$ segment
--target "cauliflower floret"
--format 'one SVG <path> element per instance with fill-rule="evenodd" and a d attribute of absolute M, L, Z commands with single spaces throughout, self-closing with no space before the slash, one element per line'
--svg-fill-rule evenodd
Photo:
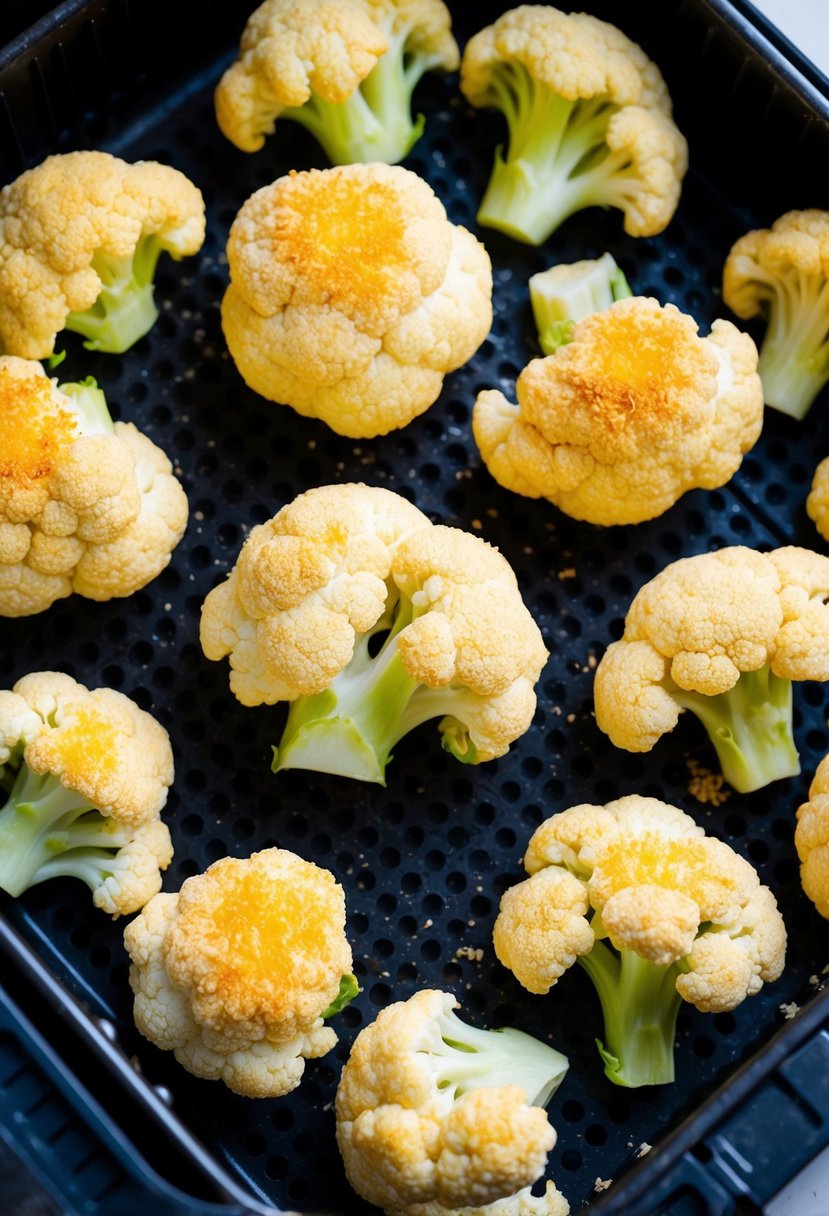
<path fill-rule="evenodd" d="M 426 70 L 454 71 L 459 63 L 459 51 L 450 31 L 451 17 L 442 0 L 267 0 L 250 17 L 242 37 L 240 58 L 225 72 L 215 94 L 217 120 L 224 135 L 245 152 L 258 151 L 280 117 L 302 123 L 319 141 L 332 163 L 375 162 L 397 163 L 409 152 L 424 128 L 423 116 L 411 121 L 411 96 L 416 85 Z"/>
<path fill-rule="evenodd" d="M 709 837 L 687 814 L 655 799 L 632 795 L 601 806 L 581 805 L 553 816 L 538 828 L 529 844 L 525 864 L 531 877 L 504 893 L 493 936 L 496 955 L 530 992 L 545 993 L 574 962 L 579 962 L 596 986 L 604 1015 L 605 1042 L 599 1046 L 608 1079 L 626 1087 L 666 1083 L 674 1080 L 674 1029 L 681 998 L 705 1012 L 728 1011 L 781 975 L 785 956 L 786 930 L 772 893 L 760 884 L 754 868 L 725 844 Z"/>
<path fill-rule="evenodd" d="M 125 944 L 132 960 L 130 981 L 135 997 L 134 1017 L 140 1033 L 163 1049 L 172 1051 L 186 1070 L 206 1079 L 221 1079 L 232 1091 L 252 1097 L 278 1097 L 299 1085 L 306 1059 L 323 1055 L 336 1045 L 336 1034 L 323 1022 L 359 991 L 350 973 L 352 954 L 344 933 L 345 901 L 342 889 L 330 873 L 282 849 L 270 848 L 245 859 L 224 858 L 184 883 L 178 895 L 157 895 L 125 930 Z"/>
<path fill-rule="evenodd" d="M 687 163 L 687 144 L 672 120 L 670 97 L 656 65 L 616 27 L 583 13 L 565 14 L 548 5 L 523 5 L 504 14 L 468 41 L 461 65 L 461 90 L 473 106 L 502 109 L 509 125 L 509 140 L 506 156 L 499 147 L 489 185 L 478 214 L 478 223 L 501 230 L 518 239 L 538 246 L 571 214 L 590 205 L 611 206 L 623 210 L 625 231 L 634 236 L 654 236 L 666 227 L 676 208 Z"/>
<path fill-rule="evenodd" d="M 199 251 L 205 236 L 204 204 L 199 190 L 178 170 L 153 162 L 127 163 L 102 151 L 83 151 L 53 156 L 0 190 L 0 351 L 37 360 L 52 354 L 56 334 L 65 328 L 84 334 L 92 348 L 121 354 L 149 330 L 158 315 L 153 300 L 153 278 L 159 254 L 164 250 L 176 259 Z"/>
<path fill-rule="evenodd" d="M 760 349 L 759 370 L 767 405 L 802 420 L 829 378 L 829 211 L 813 209 L 786 213 L 775 221 L 771 229 L 753 230 L 739 239 L 728 254 L 723 273 L 723 300 L 738 317 L 747 319 L 761 314 L 767 321 L 767 330 Z"/>
<path fill-rule="evenodd" d="M 807 498 L 806 505 L 807 513 L 816 526 L 817 530 L 824 539 L 829 541 L 829 456 L 817 466 L 814 474 L 810 492 Z"/>
<path fill-rule="evenodd" d="M 573 517 L 604 525 L 636 523 L 660 515 L 691 487 L 716 488 L 729 480 L 759 436 L 763 415 L 762 389 L 756 371 L 756 351 L 750 338 L 725 321 L 716 321 L 708 338 L 697 336 L 697 323 L 670 304 L 663 307 L 651 298 L 624 299 L 575 323 L 571 338 L 548 357 L 531 361 L 517 379 L 518 406 L 512 406 L 498 390 L 480 392 L 473 413 L 473 433 L 487 467 L 501 486 L 530 497 L 545 497 Z"/>
<path fill-rule="evenodd" d="M 209 593 L 202 610 L 201 642 L 208 659 L 231 658 L 231 688 L 243 705 L 292 701 L 274 768 L 300 767 L 381 782 L 392 747 L 417 724 L 439 716 L 444 747 L 468 764 L 500 756 L 529 727 L 535 707 L 534 687 L 547 656 L 539 631 L 523 603 L 513 572 L 499 552 L 472 534 L 433 524 L 407 501 L 386 490 L 358 485 L 333 485 L 308 491 L 251 533 L 228 580 Z M 383 644 L 372 654 L 371 639 L 383 637 Z"/>
<path fill-rule="evenodd" d="M 0 356 L 0 519 L 0 615 L 14 617 L 38 613 L 73 591 L 96 601 L 133 594 L 164 570 L 187 525 L 188 501 L 166 455 L 130 423 L 111 423 L 103 393 L 91 381 L 59 387 L 47 377 L 40 364 L 10 356 Z"/>
<path fill-rule="evenodd" d="M 351 1186 L 365 1199 L 384 1208 L 392 1216 L 438 1216 L 445 1208 L 469 1210 L 512 1196 L 516 1206 L 484 1208 L 485 1213 L 532 1213 L 519 1192 L 540 1176 L 556 1137 L 543 1110 L 565 1073 L 568 1062 L 558 1052 L 516 1030 L 486 1031 L 464 1025 L 452 1011 L 458 1003 L 447 993 L 427 989 L 382 1011 L 375 1022 L 360 1033 L 344 1068 L 336 1100 L 338 1142 Z"/>
<path fill-rule="evenodd" d="M 173 776 L 173 758 L 167 733 L 159 723 L 116 690 L 102 688 L 90 691 L 65 674 L 47 672 L 25 675 L 11 691 L 0 691 L 0 774 L 12 783 L 7 801 L 0 811 L 0 887 L 15 896 L 49 878 L 68 875 L 80 878 L 91 888 L 95 905 L 115 916 L 135 912 L 161 889 L 161 871 L 171 863 L 172 849 L 168 827 L 159 819 Z"/>
<path fill-rule="evenodd" d="M 683 708 L 691 711 L 702 721 L 716 750 L 725 778 L 739 792 L 748 792 L 801 771 L 792 733 L 792 680 L 829 680 L 829 558 L 792 546 L 764 554 L 738 546 L 673 562 L 639 591 L 629 610 L 622 639 L 608 647 L 595 675 L 596 722 L 618 747 L 631 751 L 650 751 L 661 735 L 673 729 Z"/>
<path fill-rule="evenodd" d="M 798 808 L 795 844 L 801 864 L 801 880 L 804 891 L 822 916 L 829 918 L 829 755 L 819 764 L 809 790 L 809 800 Z"/>
<path fill-rule="evenodd" d="M 380 165 L 352 165 L 338 169 L 293 173 L 258 191 L 244 204 L 231 229 L 228 251 L 231 281 L 222 304 L 222 322 L 230 351 L 247 385 L 267 398 L 290 406 L 302 415 L 320 418 L 336 432 L 353 437 L 373 437 L 405 425 L 436 401 L 446 373 L 466 363 L 481 343 L 491 326 L 491 267 L 485 249 L 469 232 L 448 222 L 443 206 L 426 183 L 408 170 Z"/>

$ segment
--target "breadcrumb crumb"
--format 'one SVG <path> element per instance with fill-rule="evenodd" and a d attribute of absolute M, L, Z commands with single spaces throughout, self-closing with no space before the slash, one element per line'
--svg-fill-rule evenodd
<path fill-rule="evenodd" d="M 635 1155 L 637 1158 L 641 1158 L 648 1154 L 652 1150 L 652 1145 L 646 1142 L 642 1142 L 637 1150 Z"/>
<path fill-rule="evenodd" d="M 779 1006 L 780 1011 L 782 1012 L 786 1020 L 791 1020 L 799 1013 L 800 1008 L 796 1003 L 792 1002 L 793 1003 L 784 1003 Z"/>
<path fill-rule="evenodd" d="M 594 1190 L 596 1193 L 600 1193 L 606 1190 L 611 1186 L 613 1179 L 604 1180 L 597 1177 L 594 1182 Z"/>
<path fill-rule="evenodd" d="M 731 795 L 732 790 L 721 773 L 715 773 L 701 765 L 695 758 L 688 756 L 685 761 L 691 777 L 688 786 L 688 791 L 698 802 L 716 807 L 723 805 Z"/>

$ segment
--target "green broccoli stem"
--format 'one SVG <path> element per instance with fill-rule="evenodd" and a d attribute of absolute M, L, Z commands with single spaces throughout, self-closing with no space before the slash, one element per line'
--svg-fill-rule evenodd
<path fill-rule="evenodd" d="M 380 162 L 395 164 L 404 159 L 422 134 L 425 122 L 423 114 L 411 121 L 411 104 L 414 88 L 425 71 L 434 64 L 426 55 L 407 53 L 406 42 L 411 31 L 404 29 L 395 34 L 387 31 L 389 47 L 351 96 L 342 103 L 330 103 L 314 92 L 303 106 L 284 110 L 280 116 L 300 123 L 315 136 L 333 165 Z"/>
<path fill-rule="evenodd" d="M 451 1011 L 440 1019 L 441 1038 L 439 1044 L 431 1044 L 426 1049 L 430 1055 L 436 1084 L 441 1091 L 452 1087 L 454 1098 L 476 1088 L 517 1085 L 525 1091 L 528 1103 L 541 1107 L 546 1106 L 561 1083 L 569 1066 L 567 1058 L 555 1049 L 516 1029 L 487 1030 L 473 1027 L 463 1022 Z"/>
<path fill-rule="evenodd" d="M 595 1040 L 605 1066 L 605 1074 L 615 1084 L 629 1088 L 671 1083 L 675 1077 L 674 1058 L 675 1028 L 681 998 L 676 990 L 676 979 L 680 971 L 676 964 L 660 966 L 645 960 L 632 951 L 615 952 L 601 940 L 597 940 L 589 954 L 579 957 L 577 961 L 588 974 L 599 996 L 604 1018 L 604 1041 Z"/>
<path fill-rule="evenodd" d="M 713 697 L 672 687 L 671 694 L 682 707 L 694 713 L 702 722 L 716 750 L 723 775 L 730 785 L 739 793 L 750 793 L 780 779 L 796 776 L 800 771 L 800 762 L 793 738 L 791 681 L 777 676 L 767 666 L 757 671 L 742 673 L 733 689 Z"/>
<path fill-rule="evenodd" d="M 56 776 L 34 774 L 22 763 L 17 773 L 7 801 L 0 811 L 0 888 L 16 897 L 30 887 L 51 877 L 76 874 L 95 887 L 100 881 L 101 859 L 111 860 L 114 852 L 127 842 L 128 833 L 102 815 L 76 792 L 64 787 Z M 98 864 L 93 874 L 89 864 L 97 858 Z"/>
<path fill-rule="evenodd" d="M 504 111 L 509 127 L 509 147 L 506 159 L 498 147 L 492 174 L 478 213 L 478 222 L 532 245 L 540 245 L 573 213 L 589 205 L 620 205 L 628 186 L 624 178 L 629 159 L 626 153 L 612 154 L 605 143 L 607 125 L 618 108 L 604 98 L 567 100 L 532 78 L 524 65 L 505 61 L 493 72 L 491 80 L 491 103 Z"/>
<path fill-rule="evenodd" d="M 84 435 L 99 434 L 113 434 L 114 426 L 104 393 L 98 386 L 94 378 L 90 376 L 83 381 L 60 384 L 58 389 L 71 400 L 80 425 L 80 433 Z"/>
<path fill-rule="evenodd" d="M 758 371 L 761 378 L 766 404 L 800 421 L 805 417 L 819 392 L 829 381 L 829 280 L 792 271 L 766 283 L 768 315 L 768 327 L 761 347 Z"/>
<path fill-rule="evenodd" d="M 474 714 L 484 699 L 464 688 L 429 689 L 407 675 L 397 644 L 398 635 L 414 618 L 417 613 L 410 601 L 402 597 L 393 608 L 393 619 L 388 615 L 357 642 L 352 660 L 322 693 L 297 699 L 291 704 L 282 737 L 274 752 L 272 771 L 299 768 L 385 784 L 385 769 L 397 742 L 423 722 L 445 714 L 439 726 L 444 748 L 466 763 L 478 763 L 478 752 L 462 720 L 465 715 Z M 387 628 L 388 634 L 375 658 L 369 654 L 371 639 Z"/>
<path fill-rule="evenodd" d="M 84 345 L 88 349 L 120 354 L 127 350 L 148 332 L 157 319 L 158 311 L 155 305 L 153 280 L 162 247 L 156 234 L 147 234 L 140 238 L 132 257 L 117 257 L 98 251 L 92 261 L 92 267 L 102 279 L 102 289 L 92 306 L 88 310 L 68 314 L 65 327 L 88 338 Z"/>

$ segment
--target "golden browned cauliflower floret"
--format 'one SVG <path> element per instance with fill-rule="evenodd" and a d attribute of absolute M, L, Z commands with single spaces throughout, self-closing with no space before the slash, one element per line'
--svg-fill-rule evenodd
<path fill-rule="evenodd" d="M 759 369 L 767 405 L 802 420 L 829 379 L 829 210 L 789 211 L 774 222 L 771 229 L 753 230 L 739 239 L 728 254 L 723 273 L 723 300 L 738 317 L 748 319 L 762 314 L 768 325 L 760 350 Z"/>
<path fill-rule="evenodd" d="M 797 826 L 794 839 L 801 865 L 801 879 L 804 891 L 822 916 L 829 918 L 829 755 L 819 764 L 810 787 L 808 801 L 801 805 L 797 812 Z"/>
<path fill-rule="evenodd" d="M 42 612 L 58 599 L 75 592 L 95 601 L 127 596 L 146 585 L 165 568 L 186 527 L 189 503 L 166 455 L 130 423 L 112 423 L 103 394 L 92 381 L 57 386 L 36 362 L 0 355 L 0 616 L 15 617 Z"/>
<path fill-rule="evenodd" d="M 757 354 L 752 340 L 728 322 L 717 320 L 709 337 L 698 337 L 696 322 L 670 304 L 663 307 L 654 299 L 638 297 L 622 300 L 575 323 L 571 338 L 551 356 L 531 361 L 516 381 L 517 407 L 496 390 L 481 391 L 474 407 L 473 431 L 486 466 L 501 486 L 532 498 L 545 497 L 572 517 L 603 525 L 636 523 L 660 515 L 691 487 L 716 488 L 728 481 L 760 434 L 763 414 L 762 390 L 756 371 Z"/>
<path fill-rule="evenodd" d="M 447 1209 L 491 1215 L 534 1212 L 523 1192 L 544 1172 L 547 1155 L 557 1139 L 543 1109 L 561 1082 L 568 1061 L 552 1048 L 517 1030 L 488 1031 L 467 1026 L 452 1011 L 458 1004 L 450 994 L 431 989 L 383 1009 L 374 1023 L 360 1032 L 344 1069 L 336 1098 L 337 1138 L 349 1181 L 362 1198 L 383 1208 L 391 1216 L 442 1216 Z M 556 1211 L 552 1184 L 548 1189 L 551 1213 Z M 497 1206 L 497 1201 L 512 1198 L 515 1205 Z"/>
<path fill-rule="evenodd" d="M 825 540 L 829 541 L 829 456 L 819 463 L 814 474 L 810 491 L 806 503 L 806 509 L 810 519 L 814 522 L 816 529 Z"/>
<path fill-rule="evenodd" d="M 608 647 L 595 675 L 596 722 L 618 747 L 637 752 L 649 751 L 661 736 L 674 728 L 682 711 L 688 709 L 701 720 L 715 748 L 726 780 L 739 792 L 748 792 L 801 771 L 792 733 L 792 680 L 829 680 L 829 558 L 793 546 L 762 553 L 738 546 L 673 562 L 641 589 L 630 606 L 622 639 Z"/>
<path fill-rule="evenodd" d="M 423 131 L 423 116 L 411 121 L 411 94 L 423 74 L 430 70 L 455 71 L 460 55 L 451 31 L 451 17 L 442 0 L 267 0 L 250 17 L 243 33 L 239 59 L 224 73 L 215 95 L 217 120 L 224 135 L 245 152 L 257 151 L 282 117 L 300 123 L 316 137 L 332 163 L 375 162 L 397 163 L 408 153 Z"/>
<path fill-rule="evenodd" d="M 0 351 L 38 360 L 52 354 L 56 333 L 66 328 L 85 335 L 88 347 L 121 354 L 149 330 L 158 315 L 153 300 L 153 277 L 160 252 L 167 252 L 177 259 L 199 251 L 205 235 L 204 204 L 199 190 L 178 170 L 155 162 L 127 163 L 105 152 L 82 151 L 53 156 L 0 190 Z"/>
<path fill-rule="evenodd" d="M 708 836 L 686 813 L 655 799 L 631 795 L 602 806 L 581 805 L 552 816 L 532 835 L 524 862 L 530 877 L 504 893 L 493 936 L 497 957 L 529 991 L 543 995 L 574 962 L 580 963 L 595 985 L 603 1010 L 605 1037 L 599 1048 L 609 1080 L 629 1088 L 674 1080 L 674 1038 L 677 1013 L 683 998 L 702 1012 L 728 1011 L 781 975 L 785 959 L 786 929 L 771 891 L 761 885 L 753 867 L 725 844 Z"/>
<path fill-rule="evenodd" d="M 93 890 L 93 903 L 115 917 L 136 911 L 161 889 L 161 871 L 172 861 L 171 835 L 159 817 L 173 779 L 173 757 L 167 733 L 158 722 L 119 692 L 104 687 L 90 691 L 65 674 L 45 671 L 24 676 L 11 691 L 0 691 L 0 774 L 10 792 L 0 812 L 0 887 L 16 897 L 35 884 L 57 876 L 79 877 Z"/>
<path fill-rule="evenodd" d="M 665 229 L 678 204 L 682 179 L 687 167 L 687 144 L 673 122 L 670 98 L 660 72 L 640 48 L 615 27 L 584 13 L 565 14 L 548 5 L 523 5 L 505 13 L 467 42 L 461 66 L 461 90 L 473 106 L 500 109 L 510 127 L 507 151 L 497 148 L 492 175 L 477 217 L 478 222 L 538 246 L 572 213 L 593 205 L 622 209 L 625 229 L 632 236 L 652 236 Z"/>
<path fill-rule="evenodd" d="M 244 705 L 292 702 L 273 768 L 304 768 L 382 782 L 392 747 L 417 724 L 439 716 L 443 746 L 467 764 L 501 756 L 530 725 L 536 702 L 534 687 L 547 656 L 541 635 L 522 600 L 513 571 L 499 552 L 481 539 L 457 529 L 434 525 L 405 499 L 385 489 L 350 484 L 321 487 L 301 495 L 267 523 L 253 529 L 229 578 L 208 594 L 202 610 L 201 642 L 208 659 L 231 658 L 230 688 Z"/>
<path fill-rule="evenodd" d="M 336 1033 L 323 1023 L 359 991 L 351 971 L 352 954 L 344 933 L 346 898 L 331 873 L 282 849 L 270 848 L 243 859 L 224 858 L 185 882 L 178 894 L 158 894 L 125 930 L 125 944 L 133 963 L 129 978 L 135 996 L 134 1021 L 143 1035 L 164 1050 L 173 1050 L 179 1063 L 197 1077 L 222 1080 L 232 1091 L 251 1097 L 277 1097 L 298 1086 L 307 1060 L 324 1055 L 336 1045 Z"/>
<path fill-rule="evenodd" d="M 491 328 L 491 267 L 485 248 L 465 229 L 452 224 L 429 186 L 409 170 L 381 165 L 352 165 L 330 170 L 293 173 L 258 191 L 244 204 L 231 229 L 228 250 L 231 281 L 222 304 L 222 322 L 229 349 L 243 378 L 252 389 L 305 415 L 320 418 L 336 432 L 353 437 L 373 437 L 403 426 L 429 407 L 439 395 L 445 374 L 468 361 Z"/>

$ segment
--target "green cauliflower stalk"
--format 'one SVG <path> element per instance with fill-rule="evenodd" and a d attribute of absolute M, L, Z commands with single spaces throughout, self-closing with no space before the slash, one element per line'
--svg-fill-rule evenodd
<path fill-rule="evenodd" d="M 340 104 L 327 101 L 315 91 L 303 106 L 286 108 L 280 116 L 300 123 L 318 140 L 332 165 L 381 162 L 395 164 L 403 160 L 423 133 L 425 122 L 423 113 L 412 119 L 412 97 L 415 87 L 426 72 L 440 65 L 440 56 L 411 48 L 410 43 L 413 31 L 410 25 L 393 32 L 390 22 L 377 21 L 388 37 L 389 48 L 349 98 Z"/>
<path fill-rule="evenodd" d="M 741 237 L 730 250 L 723 272 L 723 300 L 742 319 L 763 315 L 768 324 L 760 349 L 759 370 L 766 404 L 801 421 L 829 379 L 829 211 L 813 210 L 791 211 L 778 218 L 770 229 L 754 230 Z"/>
<path fill-rule="evenodd" d="M 399 740 L 426 721 L 438 717 L 443 748 L 465 764 L 478 764 L 478 753 L 463 719 L 481 710 L 487 700 L 463 687 L 429 688 L 407 674 L 397 644 L 398 635 L 419 615 L 411 601 L 393 589 L 390 595 L 390 610 L 357 642 L 352 660 L 333 680 L 329 688 L 316 695 L 301 697 L 291 703 L 280 743 L 273 750 L 272 772 L 295 768 L 331 773 L 385 785 L 385 769 Z"/>
<path fill-rule="evenodd" d="M 762 380 L 766 404 L 798 420 L 805 417 L 818 394 L 829 381 L 829 278 L 805 277 L 793 271 L 781 275 L 767 290 L 758 292 L 766 301 L 768 325 L 760 350 L 758 372 Z"/>
<path fill-rule="evenodd" d="M 102 281 L 102 289 L 93 305 L 84 311 L 69 313 L 65 327 L 84 336 L 86 349 L 121 354 L 131 347 L 150 330 L 159 314 L 154 301 L 154 277 L 162 246 L 157 234 L 145 234 L 139 240 L 131 257 L 115 257 L 98 250 L 90 263 Z"/>
<path fill-rule="evenodd" d="M 21 760 L 18 768 L 10 761 L 1 780 L 9 798 L 0 811 L 0 887 L 16 898 L 30 887 L 54 877 L 72 876 L 82 879 L 93 892 L 125 863 L 117 857 L 120 850 L 132 841 L 136 830 L 104 816 L 78 793 L 65 787 L 53 774 L 39 775 L 31 772 Z"/>
<path fill-rule="evenodd" d="M 530 298 L 541 348 L 545 355 L 552 355 L 561 346 L 571 341 L 574 325 L 588 315 L 608 309 L 615 301 L 632 296 L 632 291 L 623 272 L 609 253 L 605 253 L 600 259 L 554 266 L 531 277 L 529 281 Z"/>
<path fill-rule="evenodd" d="M 58 385 L 59 391 L 71 399 L 74 411 L 78 415 L 80 433 L 86 435 L 114 433 L 114 426 L 103 390 L 99 388 L 97 382 L 91 375 L 80 382 L 72 382 Z"/>
<path fill-rule="evenodd" d="M 723 775 L 730 785 L 741 794 L 753 792 L 774 781 L 799 775 L 800 763 L 793 735 L 793 690 L 791 680 L 776 676 L 768 665 L 757 671 L 742 673 L 734 687 L 727 692 L 712 696 L 671 687 L 671 695 L 683 708 L 691 711 L 702 722 L 717 753 Z"/>
<path fill-rule="evenodd" d="M 675 984 L 681 966 L 676 963 L 661 965 L 648 961 L 630 950 L 617 951 L 598 938 L 600 918 L 596 914 L 591 922 L 598 937 L 591 951 L 576 960 L 592 981 L 600 1000 L 604 1025 L 604 1040 L 596 1040 L 606 1076 L 617 1085 L 630 1088 L 674 1082 L 675 1077 L 674 1050 L 676 1019 L 682 1001 Z"/>
<path fill-rule="evenodd" d="M 612 154 L 606 143 L 608 124 L 619 108 L 604 98 L 567 100 L 532 76 L 523 64 L 505 61 L 494 68 L 490 88 L 510 127 L 507 156 L 500 145 L 496 150 L 493 171 L 477 216 L 479 224 L 497 229 L 517 239 L 535 245 L 541 245 L 570 215 L 593 205 L 624 207 L 627 195 L 639 186 L 627 149 Z"/>

